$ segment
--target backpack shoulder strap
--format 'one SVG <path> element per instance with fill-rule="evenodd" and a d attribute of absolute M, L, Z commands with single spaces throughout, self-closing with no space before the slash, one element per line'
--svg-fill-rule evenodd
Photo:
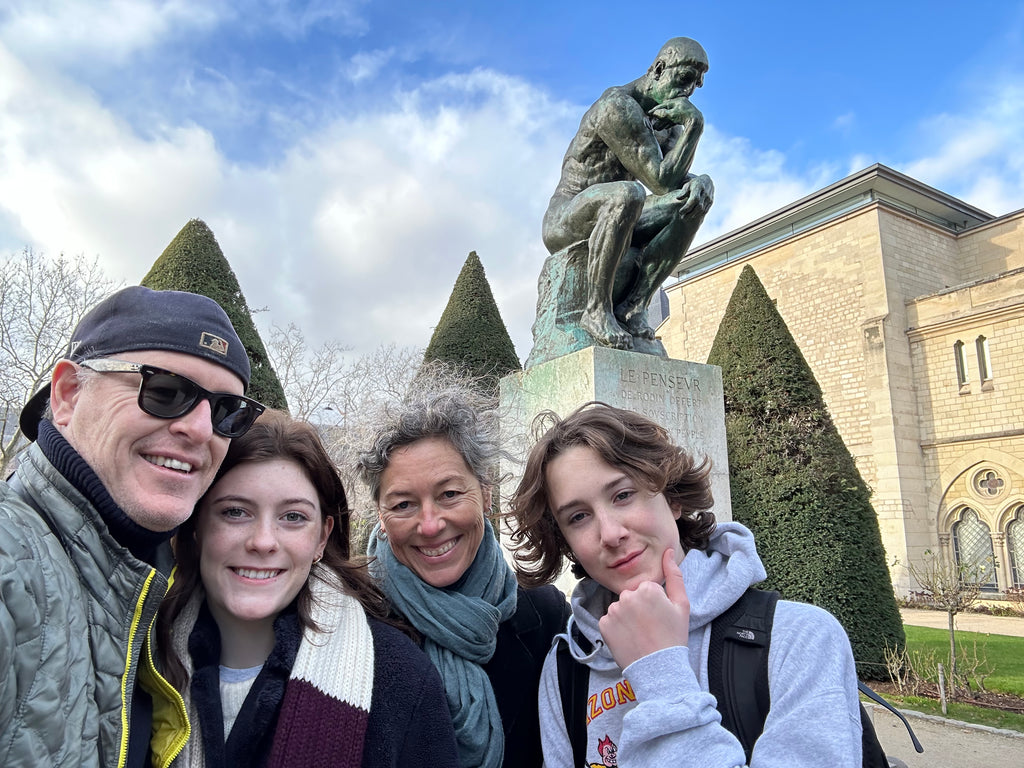
<path fill-rule="evenodd" d="M 735 735 L 742 745 L 748 762 L 755 742 L 762 732 L 770 705 L 767 669 L 768 653 L 775 607 L 779 597 L 778 592 L 749 588 L 729 610 L 713 620 L 708 658 L 709 687 L 717 702 L 717 707 L 722 717 L 722 725 Z"/>
<path fill-rule="evenodd" d="M 572 749 L 574 764 L 577 768 L 586 764 L 586 707 L 590 669 L 572 658 L 568 645 L 564 640 L 559 640 L 556 656 L 558 679 L 564 721 Z"/>
<path fill-rule="evenodd" d="M 862 702 L 860 708 L 860 717 L 862 728 L 862 768 L 888 768 L 889 764 L 888 759 L 879 741 L 870 716 Z"/>
<path fill-rule="evenodd" d="M 862 702 L 861 707 L 861 719 L 863 731 L 862 738 L 862 750 L 863 758 L 862 765 L 866 768 L 888 768 L 889 762 L 879 741 L 870 716 Z M 887 709 L 899 718 L 907 729 L 915 749 L 918 753 L 922 753 L 924 749 L 905 716 L 891 704 L 880 696 L 863 681 L 858 681 L 858 687 L 859 691 Z"/>

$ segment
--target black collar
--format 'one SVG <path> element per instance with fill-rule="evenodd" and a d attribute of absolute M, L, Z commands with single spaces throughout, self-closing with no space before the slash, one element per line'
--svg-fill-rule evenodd
<path fill-rule="evenodd" d="M 157 554 L 162 544 L 169 541 L 175 531 L 157 532 L 144 528 L 128 517 L 112 498 L 93 469 L 48 420 L 42 420 L 39 426 L 38 443 L 43 453 L 59 473 L 75 487 L 97 511 L 106 524 L 110 533 L 117 542 L 126 548 L 137 558 L 151 565 L 155 564 Z"/>

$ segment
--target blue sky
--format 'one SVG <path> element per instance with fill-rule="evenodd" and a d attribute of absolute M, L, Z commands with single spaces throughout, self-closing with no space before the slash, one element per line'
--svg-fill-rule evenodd
<path fill-rule="evenodd" d="M 258 0 L 6 0 L 0 8 L 0 254 L 31 247 L 49 253 L 97 255 L 111 278 L 137 283 L 178 230 L 193 216 L 209 223 L 233 267 L 262 328 L 295 322 L 314 345 L 330 339 L 364 352 L 384 343 L 425 347 L 468 251 L 478 251 L 521 359 L 527 357 L 541 264 L 540 219 L 556 180 L 562 155 L 584 110 L 606 88 L 641 76 L 666 38 L 685 34 L 704 44 L 712 66 L 694 100 L 707 124 L 692 170 L 714 178 L 717 200 L 696 241 L 709 239 L 878 161 L 997 215 L 1024 207 L 1024 10 L 1022 2 L 695 3 L 377 2 Z"/>

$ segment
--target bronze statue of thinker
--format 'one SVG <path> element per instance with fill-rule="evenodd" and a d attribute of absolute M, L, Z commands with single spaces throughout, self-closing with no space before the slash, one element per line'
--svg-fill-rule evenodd
<path fill-rule="evenodd" d="M 648 322 L 646 307 L 689 247 L 713 201 L 714 187 L 710 177 L 689 172 L 704 125 L 703 116 L 689 99 L 710 67 L 703 47 L 691 38 L 677 37 L 666 42 L 645 75 L 627 84 L 608 88 L 584 115 L 563 159 L 560 178 L 543 219 L 542 238 L 551 255 L 542 274 L 533 348 L 527 366 L 588 346 L 599 345 L 666 355 Z"/>

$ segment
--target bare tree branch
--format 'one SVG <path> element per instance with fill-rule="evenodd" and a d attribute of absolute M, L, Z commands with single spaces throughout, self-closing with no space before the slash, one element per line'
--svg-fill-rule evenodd
<path fill-rule="evenodd" d="M 301 330 L 293 324 L 284 328 L 273 326 L 269 335 L 268 354 L 285 392 L 293 417 L 310 422 L 317 427 L 326 448 L 337 466 L 345 486 L 352 515 L 353 552 L 365 548 L 366 537 L 375 519 L 371 501 L 355 470 L 356 457 L 368 444 L 379 421 L 378 415 L 385 406 L 404 397 L 421 366 L 422 350 L 383 345 L 367 355 L 351 355 L 350 349 L 336 342 L 328 342 L 316 349 L 310 349 Z"/>
<path fill-rule="evenodd" d="M 28 445 L 17 424 L 21 409 L 33 392 L 47 380 L 53 367 L 64 353 L 72 332 L 84 313 L 120 286 L 104 275 L 97 258 L 87 259 L 82 255 L 69 259 L 62 254 L 52 260 L 26 247 L 22 252 L 8 256 L 0 267 L 0 425 L 3 437 L 0 443 L 0 472 L 6 477 L 12 460 Z"/>
<path fill-rule="evenodd" d="M 979 598 L 984 584 L 995 565 L 994 560 L 990 557 L 974 562 L 959 562 L 944 551 L 936 552 L 927 549 L 918 564 L 908 563 L 906 567 L 925 595 L 937 608 L 946 612 L 950 647 L 950 672 L 948 681 L 951 695 L 956 698 L 960 687 L 970 690 L 968 676 L 963 674 L 959 668 L 955 635 L 955 616 L 971 607 Z"/>

